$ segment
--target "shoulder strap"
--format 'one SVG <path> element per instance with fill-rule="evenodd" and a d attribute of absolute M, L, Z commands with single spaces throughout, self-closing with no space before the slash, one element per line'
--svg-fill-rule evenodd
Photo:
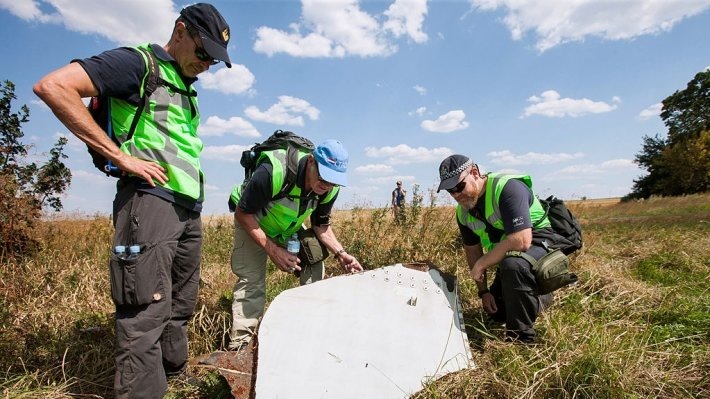
<path fill-rule="evenodd" d="M 141 114 L 146 108 L 150 95 L 156 90 L 162 80 L 160 77 L 158 68 L 157 68 L 155 59 L 151 52 L 139 47 L 138 49 L 148 61 L 148 65 L 147 76 L 143 85 L 143 94 L 140 100 L 133 119 L 127 136 L 127 140 L 131 139 L 134 133 Z"/>
<path fill-rule="evenodd" d="M 537 223 L 536 223 L 532 226 L 533 228 L 534 229 L 544 222 L 547 217 L 548 217 L 550 208 L 550 203 L 553 199 L 553 195 L 544 200 L 538 198 L 539 201 L 544 210 L 544 214 L 542 218 L 539 219 Z"/>
<path fill-rule="evenodd" d="M 528 254 L 524 252 L 518 251 L 508 251 L 505 256 L 510 256 L 519 257 L 524 259 L 534 268 L 536 267 L 538 260 L 535 259 L 535 258 Z"/>
<path fill-rule="evenodd" d="M 282 198 L 286 197 L 296 184 L 298 168 L 298 150 L 292 146 L 288 146 L 287 150 L 286 161 L 286 173 L 282 187 L 278 194 L 274 198 L 274 200 L 278 200 Z"/>

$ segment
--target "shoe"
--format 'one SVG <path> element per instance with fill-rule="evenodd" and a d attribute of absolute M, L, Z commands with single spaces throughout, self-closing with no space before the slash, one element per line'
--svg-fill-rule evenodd
<path fill-rule="evenodd" d="M 537 313 L 540 313 L 547 309 L 551 306 L 554 301 L 554 293 L 549 293 L 547 294 L 538 296 L 539 306 L 539 312 Z"/>
<path fill-rule="evenodd" d="M 242 341 L 240 342 L 234 343 L 230 343 L 228 346 L 228 351 L 233 352 L 237 352 L 245 348 L 249 345 L 249 342 Z"/>
<path fill-rule="evenodd" d="M 187 385 L 191 386 L 200 387 L 201 385 L 201 380 L 193 376 L 189 375 L 185 372 L 180 372 L 182 373 L 169 375 L 167 377 L 169 381 L 173 382 L 177 382 L 183 385 Z"/>
<path fill-rule="evenodd" d="M 531 345 L 536 344 L 536 339 L 535 335 L 520 334 L 515 331 L 506 331 L 506 336 L 504 342 L 510 342 L 518 344 Z"/>

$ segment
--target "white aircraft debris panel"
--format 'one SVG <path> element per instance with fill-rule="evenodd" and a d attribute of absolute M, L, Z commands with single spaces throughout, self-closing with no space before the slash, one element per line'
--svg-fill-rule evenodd
<path fill-rule="evenodd" d="M 258 331 L 258 357 L 255 393 L 257 399 L 286 398 L 407 398 L 423 388 L 423 384 L 446 374 L 474 366 L 459 304 L 455 277 L 422 264 L 397 264 L 352 275 L 334 277 L 309 285 L 287 290 L 278 295 L 266 311 Z"/>

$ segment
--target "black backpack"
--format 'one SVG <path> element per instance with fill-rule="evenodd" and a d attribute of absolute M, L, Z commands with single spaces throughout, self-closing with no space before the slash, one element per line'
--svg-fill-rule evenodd
<path fill-rule="evenodd" d="M 551 224 L 552 229 L 562 238 L 561 242 L 555 243 L 555 247 L 559 247 L 564 254 L 568 255 L 582 248 L 583 244 L 581 225 L 577 219 L 566 206 L 563 201 L 553 196 L 550 196 L 546 199 L 539 199 L 540 202 Z"/>
<path fill-rule="evenodd" d="M 273 199 L 276 200 L 286 197 L 296 184 L 296 179 L 298 168 L 298 155 L 299 151 L 312 152 L 315 147 L 311 141 L 292 132 L 288 131 L 276 130 L 271 136 L 261 143 L 257 143 L 248 150 L 242 152 L 240 163 L 245 169 L 245 183 L 248 182 L 257 166 L 257 161 L 262 152 L 283 149 L 287 150 L 287 168 L 284 183 L 280 191 Z"/>
<path fill-rule="evenodd" d="M 161 85 L 165 83 L 160 77 L 160 73 L 158 69 L 152 52 L 139 48 L 137 50 L 143 53 L 147 58 L 149 66 L 146 76 L 143 83 L 144 87 L 143 94 L 138 105 L 128 133 L 125 140 L 130 140 L 134 133 L 141 114 L 145 110 L 149 112 L 147 105 L 149 96 Z M 97 96 L 91 98 L 88 107 L 89 112 L 97 123 L 108 135 L 117 146 L 121 146 L 114 134 L 111 121 L 110 100 L 107 96 Z M 124 173 L 109 160 L 87 145 L 87 149 L 92 158 L 93 165 L 108 176 L 117 177 L 121 177 Z"/>

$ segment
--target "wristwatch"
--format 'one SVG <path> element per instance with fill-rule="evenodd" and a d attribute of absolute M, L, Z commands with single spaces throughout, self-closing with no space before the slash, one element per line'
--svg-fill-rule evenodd
<path fill-rule="evenodd" d="M 481 298 L 482 298 L 484 294 L 485 296 L 485 294 L 491 292 L 487 289 L 483 289 L 485 290 L 479 290 L 478 293 L 478 297 Z"/>

